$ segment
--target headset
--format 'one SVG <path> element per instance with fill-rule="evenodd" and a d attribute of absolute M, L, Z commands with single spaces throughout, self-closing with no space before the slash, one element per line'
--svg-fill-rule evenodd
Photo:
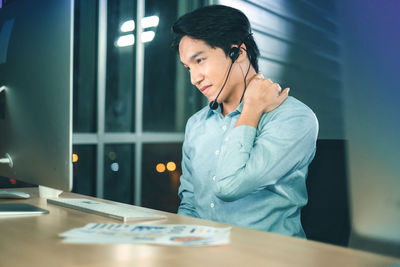
<path fill-rule="evenodd" d="M 218 108 L 219 104 L 217 101 L 217 100 L 225 85 L 229 77 L 231 70 L 232 66 L 237 59 L 240 55 L 240 47 L 244 42 L 243 40 L 239 45 L 238 47 L 231 47 L 228 54 L 231 60 L 231 62 L 226 79 L 225 79 L 224 83 L 216 97 L 213 101 L 211 101 L 209 105 L 210 109 L 215 110 Z M 248 74 L 250 67 L 251 63 L 250 61 L 249 66 L 247 72 L 244 78 L 244 85 L 245 83 L 244 91 L 241 98 L 240 102 L 242 101 L 244 94 L 244 93 L 246 90 L 247 85 L 246 84 L 246 78 Z M 246 38 L 246 39 L 250 37 L 251 35 L 250 33 Z M 248 55 L 249 57 L 250 60 L 250 55 Z"/>

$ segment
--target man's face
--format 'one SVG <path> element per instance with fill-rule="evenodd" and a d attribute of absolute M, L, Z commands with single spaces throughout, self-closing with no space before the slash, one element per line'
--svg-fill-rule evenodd
<path fill-rule="evenodd" d="M 203 41 L 194 39 L 188 36 L 184 36 L 181 40 L 179 46 L 179 51 L 180 59 L 183 64 L 190 72 L 191 83 L 197 87 L 203 95 L 205 95 L 209 101 L 214 100 L 225 80 L 231 61 L 225 54 L 221 48 L 212 48 Z M 231 77 L 227 83 L 225 88 L 218 99 L 223 100 L 229 95 Z"/>

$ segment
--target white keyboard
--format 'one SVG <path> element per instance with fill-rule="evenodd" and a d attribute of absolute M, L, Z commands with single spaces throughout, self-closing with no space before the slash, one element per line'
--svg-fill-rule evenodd
<path fill-rule="evenodd" d="M 135 207 L 131 207 L 114 204 L 112 204 L 81 198 L 60 198 L 56 199 L 48 199 L 47 202 L 53 204 L 82 211 L 95 214 L 104 216 L 116 219 L 126 222 L 127 221 L 135 221 L 150 220 L 165 219 L 166 216 L 158 214 L 151 212 L 143 211 Z"/>

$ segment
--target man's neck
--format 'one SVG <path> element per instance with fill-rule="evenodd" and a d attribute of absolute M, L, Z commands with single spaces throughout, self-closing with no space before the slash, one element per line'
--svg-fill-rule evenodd
<path fill-rule="evenodd" d="M 221 111 L 223 116 L 225 116 L 229 114 L 235 110 L 239 106 L 241 98 L 244 93 L 244 84 L 243 82 L 234 89 L 232 95 L 221 103 L 222 105 L 222 109 Z M 248 86 L 250 82 L 257 73 L 255 72 L 253 68 L 251 68 L 247 76 L 246 81 L 246 85 Z"/>

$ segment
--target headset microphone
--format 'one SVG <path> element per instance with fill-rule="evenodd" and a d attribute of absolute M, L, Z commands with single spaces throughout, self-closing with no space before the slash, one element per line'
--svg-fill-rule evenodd
<path fill-rule="evenodd" d="M 217 109 L 219 105 L 217 101 L 216 102 L 216 98 L 215 100 L 211 101 L 209 105 L 210 109 L 215 110 Z"/>
<path fill-rule="evenodd" d="M 215 110 L 218 108 L 219 104 L 217 101 L 217 99 L 225 86 L 226 83 L 229 77 L 231 70 L 233 64 L 239 56 L 240 54 L 240 47 L 241 45 L 243 42 L 239 45 L 239 47 L 232 47 L 229 52 L 229 54 L 228 54 L 232 61 L 226 78 L 224 83 L 215 99 L 216 100 L 211 101 L 209 105 L 210 109 Z"/>

